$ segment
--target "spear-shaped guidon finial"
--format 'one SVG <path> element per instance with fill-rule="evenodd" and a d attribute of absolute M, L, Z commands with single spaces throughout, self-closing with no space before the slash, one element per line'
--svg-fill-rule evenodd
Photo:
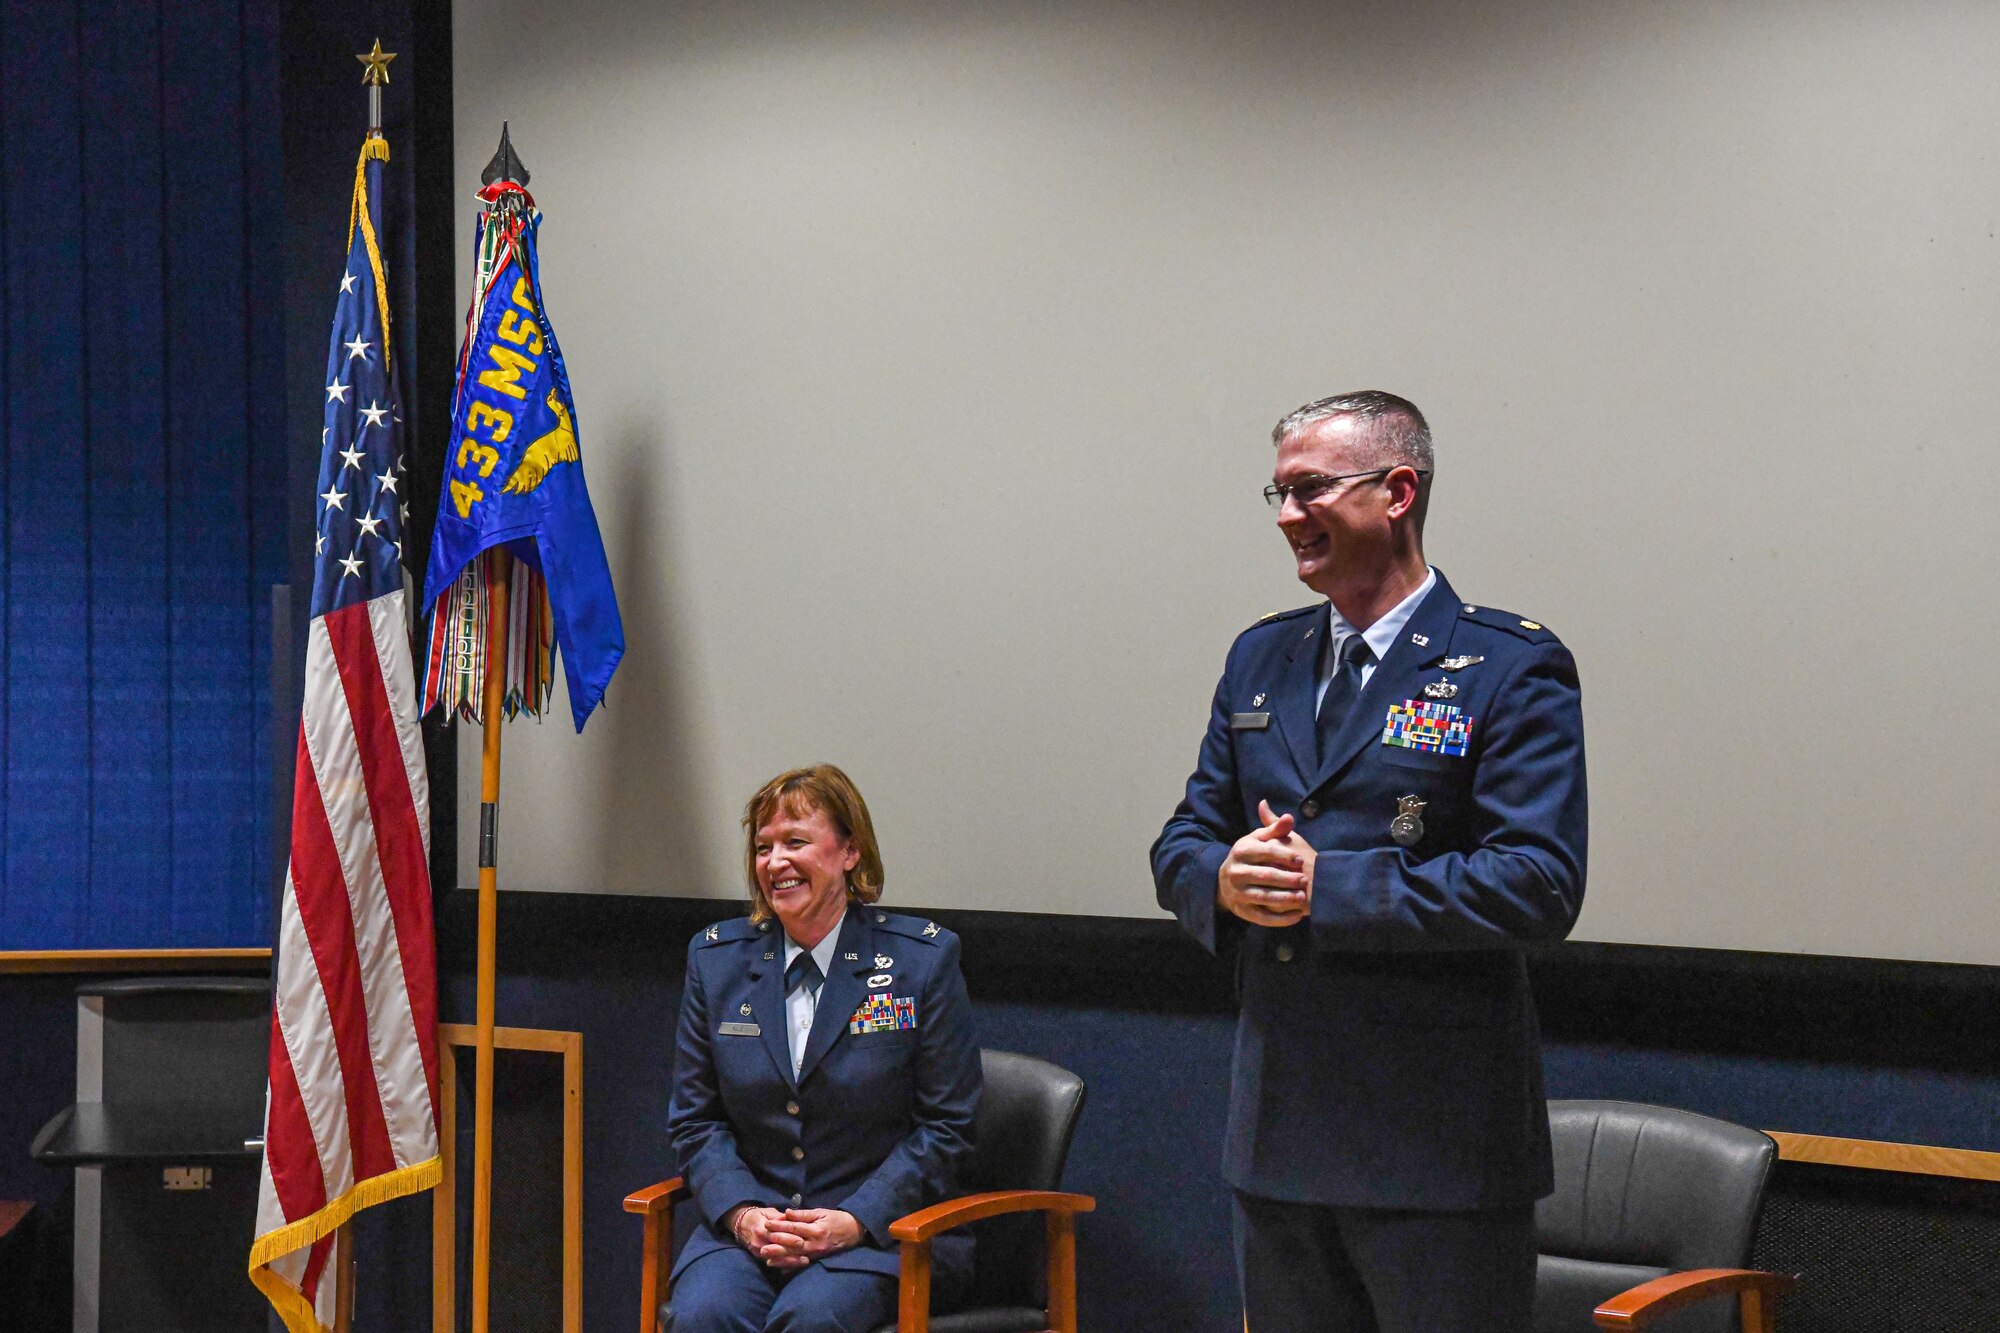
<path fill-rule="evenodd" d="M 496 152 L 482 173 L 481 180 L 483 185 L 490 186 L 499 182 L 506 181 L 525 187 L 529 180 L 529 173 L 516 154 L 511 144 L 508 132 L 507 122 L 503 121 L 502 135 Z"/>

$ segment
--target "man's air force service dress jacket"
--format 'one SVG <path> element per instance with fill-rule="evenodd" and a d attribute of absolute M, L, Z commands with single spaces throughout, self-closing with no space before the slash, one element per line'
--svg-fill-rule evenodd
<path fill-rule="evenodd" d="M 741 918 L 710 926 L 691 941 L 677 1035 L 675 1083 L 668 1116 L 672 1142 L 703 1219 L 673 1265 L 675 1275 L 704 1255 L 739 1243 L 718 1224 L 736 1205 L 841 1209 L 853 1215 L 866 1232 L 861 1246 L 817 1261 L 829 1268 L 897 1274 L 899 1249 L 887 1230 L 897 1218 L 947 1197 L 970 1146 L 982 1072 L 954 933 L 924 920 L 850 904 L 820 995 L 799 1073 L 795 1080 L 787 1034 L 782 927 Z M 970 1273 L 970 1237 L 939 1237 L 932 1256 L 942 1282 Z"/>
<path fill-rule="evenodd" d="M 1564 937 L 1584 895 L 1587 816 L 1579 682 L 1571 653 L 1539 623 L 1460 601 L 1441 573 L 1322 751 L 1316 735 L 1315 696 L 1329 622 L 1327 603 L 1269 617 L 1242 633 L 1231 648 L 1187 793 L 1151 851 L 1158 897 L 1198 942 L 1221 956 L 1234 949 L 1240 1008 L 1223 1168 L 1228 1183 L 1247 1194 L 1292 1202 L 1395 1209 L 1461 1210 L 1527 1203 L 1553 1187 L 1537 1031 L 1522 946 Z M 1218 872 L 1232 843 L 1259 825 L 1258 801 L 1291 815 L 1317 855 L 1309 922 L 1282 929 L 1250 926 L 1216 905 Z M 1399 841 L 1391 825 L 1412 796 L 1423 804 Z"/>

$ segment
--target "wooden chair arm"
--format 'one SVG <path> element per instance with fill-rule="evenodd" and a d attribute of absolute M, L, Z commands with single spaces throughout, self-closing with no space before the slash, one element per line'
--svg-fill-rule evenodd
<path fill-rule="evenodd" d="M 889 1234 L 900 1242 L 927 1242 L 944 1232 L 972 1222 L 1004 1214 L 1037 1211 L 1071 1215 L 1095 1210 L 1095 1199 L 1090 1196 L 1066 1192 L 1011 1190 L 970 1195 L 946 1201 L 906 1215 L 892 1223 Z"/>
<path fill-rule="evenodd" d="M 670 1210 L 674 1202 L 682 1198 L 690 1197 L 691 1193 L 683 1178 L 675 1177 L 630 1194 L 623 1201 L 625 1211 L 636 1214 L 653 1215 Z"/>
<path fill-rule="evenodd" d="M 1771 1272 L 1735 1269 L 1702 1269 L 1675 1273 L 1641 1284 L 1604 1302 L 1594 1310 L 1594 1321 L 1601 1330 L 1638 1329 L 1675 1310 L 1717 1296 L 1736 1294 L 1742 1304 L 1744 1333 L 1762 1333 L 1771 1327 L 1772 1301 L 1796 1288 L 1796 1276 Z"/>
<path fill-rule="evenodd" d="M 1056 1191 L 1007 1190 L 962 1196 L 909 1214 L 890 1224 L 890 1235 L 901 1243 L 897 1333 L 928 1333 L 931 1286 L 931 1241 L 937 1235 L 974 1221 L 1006 1214 L 1044 1212 L 1047 1244 L 1048 1333 L 1077 1333 L 1074 1215 L 1095 1210 L 1092 1196 Z"/>
<path fill-rule="evenodd" d="M 692 1196 L 683 1178 L 675 1177 L 630 1194 L 622 1201 L 625 1211 L 643 1216 L 640 1333 L 657 1333 L 657 1311 L 668 1293 L 672 1263 L 672 1206 L 678 1200 Z"/>

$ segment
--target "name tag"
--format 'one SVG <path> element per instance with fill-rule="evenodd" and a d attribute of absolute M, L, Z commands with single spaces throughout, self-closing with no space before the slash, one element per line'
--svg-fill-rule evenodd
<path fill-rule="evenodd" d="M 761 1030 L 757 1023 L 731 1022 L 723 1022 L 719 1028 L 720 1035 L 729 1036 L 760 1036 Z"/>
<path fill-rule="evenodd" d="M 1230 725 L 1232 729 L 1267 729 L 1271 718 L 1269 712 L 1238 712 L 1231 715 Z"/>

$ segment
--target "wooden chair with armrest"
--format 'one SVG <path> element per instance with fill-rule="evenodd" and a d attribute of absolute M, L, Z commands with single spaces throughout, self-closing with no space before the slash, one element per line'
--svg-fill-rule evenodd
<path fill-rule="evenodd" d="M 1074 1217 L 1095 1207 L 1092 1197 L 1058 1190 L 1071 1140 L 1084 1100 L 1084 1084 L 1073 1073 L 1038 1059 L 1009 1052 L 981 1051 L 984 1086 L 977 1115 L 974 1150 L 962 1170 L 960 1184 L 970 1192 L 898 1219 L 890 1229 L 900 1246 L 899 1321 L 877 1333 L 1076 1333 Z M 656 1333 L 669 1293 L 672 1252 L 672 1206 L 691 1192 L 677 1177 L 633 1193 L 624 1200 L 625 1210 L 644 1216 L 640 1333 Z M 939 1234 L 974 1223 L 979 1226 L 972 1294 L 965 1309 L 933 1319 L 930 1313 L 931 1243 Z"/>
<path fill-rule="evenodd" d="M 1764 1186 L 1777 1150 L 1769 1137 L 1755 1130 L 1672 1108 L 1617 1101 L 1551 1101 L 1549 1111 L 1555 1162 L 1555 1191 L 1537 1205 L 1538 1268 L 1535 1333 L 1578 1333 L 1646 1328 L 1665 1318 L 1661 1333 L 1774 1333 L 1776 1300 L 1795 1286 L 1794 1277 L 1747 1268 Z"/>

